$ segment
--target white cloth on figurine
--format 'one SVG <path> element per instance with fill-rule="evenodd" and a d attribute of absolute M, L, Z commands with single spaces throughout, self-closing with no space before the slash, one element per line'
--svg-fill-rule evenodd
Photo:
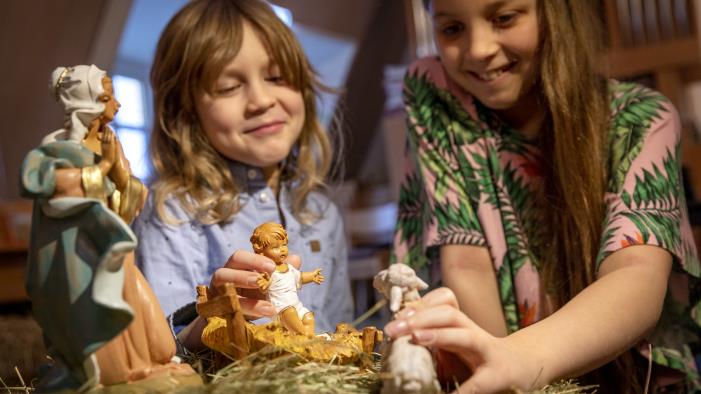
<path fill-rule="evenodd" d="M 295 307 L 300 320 L 309 310 L 303 306 L 296 291 L 301 288 L 301 272 L 288 263 L 288 272 L 282 272 L 274 271 L 271 276 L 271 281 L 268 292 L 269 299 L 278 314 L 286 308 L 291 307 Z"/>
<path fill-rule="evenodd" d="M 44 138 L 42 144 L 63 140 L 69 140 L 79 143 L 83 140 L 88 131 L 88 124 L 104 112 L 105 106 L 98 98 L 105 92 L 102 83 L 103 78 L 107 73 L 94 65 L 80 65 L 71 67 L 58 67 L 53 71 L 49 88 L 61 103 L 64 109 L 65 119 L 64 128 L 51 133 Z"/>

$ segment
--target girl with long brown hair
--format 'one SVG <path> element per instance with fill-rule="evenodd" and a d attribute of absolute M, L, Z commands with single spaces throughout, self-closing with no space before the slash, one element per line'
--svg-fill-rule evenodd
<path fill-rule="evenodd" d="M 701 388 L 689 344 L 698 337 L 698 278 L 701 271 L 687 216 L 681 183 L 679 154 L 680 130 L 677 112 L 666 98 L 639 85 L 608 80 L 602 75 L 600 22 L 591 2 L 556 0 L 430 0 L 438 57 L 418 60 L 406 75 L 404 93 L 408 116 L 408 173 L 403 183 L 393 259 L 419 269 L 428 268 L 447 287 L 428 294 L 421 303 L 385 328 L 389 335 L 413 334 L 415 341 L 457 355 L 439 369 L 464 372 L 456 375 L 467 392 L 496 392 L 514 387 L 528 391 L 559 378 L 591 373 L 581 379 L 599 384 L 599 392 L 641 392 L 647 370 L 647 358 L 656 362 L 651 371 L 653 388 L 673 384 L 680 391 Z"/>
<path fill-rule="evenodd" d="M 242 289 L 257 289 L 258 272 L 272 272 L 276 266 L 271 260 L 251 252 L 248 238 L 255 227 L 264 222 L 282 222 L 289 235 L 290 251 L 300 255 L 306 270 L 322 269 L 328 280 L 319 286 L 302 289 L 299 298 L 315 312 L 317 329 L 331 331 L 338 322 L 352 318 L 352 301 L 347 273 L 347 256 L 342 221 L 337 208 L 321 191 L 331 166 L 332 146 L 329 137 L 317 119 L 316 94 L 321 86 L 293 33 L 263 0 L 198 0 L 190 2 L 171 19 L 160 37 L 150 77 L 155 99 L 155 125 L 151 140 L 151 152 L 156 172 L 152 195 L 134 226 L 139 241 L 137 261 L 185 344 L 197 347 L 204 322 L 193 318 L 197 285 L 232 282 Z M 252 296 L 241 298 L 241 304 L 246 314 L 253 317 L 274 315 L 271 303 Z"/>

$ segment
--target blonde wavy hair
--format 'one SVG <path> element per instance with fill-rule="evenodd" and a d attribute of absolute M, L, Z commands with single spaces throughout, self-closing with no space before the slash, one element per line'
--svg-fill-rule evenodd
<path fill-rule="evenodd" d="M 289 186 L 292 197 L 292 212 L 301 221 L 309 223 L 318 216 L 305 205 L 310 192 L 321 188 L 331 168 L 331 140 L 317 119 L 316 97 L 322 86 L 293 33 L 275 14 L 268 4 L 259 0 L 192 0 L 170 20 L 159 40 L 150 77 L 154 95 L 155 123 L 150 145 L 150 151 L 156 174 L 154 189 L 155 204 L 159 217 L 166 222 L 174 223 L 167 215 L 165 206 L 167 199 L 174 195 L 190 216 L 206 224 L 213 224 L 229 220 L 239 209 L 238 198 L 241 188 L 231 174 L 226 159 L 213 148 L 202 129 L 195 108 L 196 95 L 212 92 L 215 81 L 240 50 L 244 23 L 250 24 L 266 46 L 272 59 L 280 68 L 285 82 L 302 94 L 305 107 L 305 120 L 300 136 L 282 165 L 281 180 Z"/>

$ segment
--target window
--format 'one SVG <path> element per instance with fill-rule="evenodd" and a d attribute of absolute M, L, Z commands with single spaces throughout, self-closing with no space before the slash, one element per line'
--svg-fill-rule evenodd
<path fill-rule="evenodd" d="M 145 183 L 151 174 L 151 167 L 148 155 L 148 141 L 146 127 L 145 89 L 142 82 L 138 79 L 119 75 L 113 75 L 113 84 L 116 96 L 121 105 L 113 124 L 124 151 L 125 156 L 129 161 L 133 174 Z"/>

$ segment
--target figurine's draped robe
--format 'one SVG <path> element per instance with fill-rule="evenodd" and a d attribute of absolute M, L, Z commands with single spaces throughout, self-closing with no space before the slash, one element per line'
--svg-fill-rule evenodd
<path fill-rule="evenodd" d="M 90 355 L 100 349 L 97 358 L 100 369 L 100 384 L 110 384 L 133 379 L 150 372 L 152 362 L 167 363 L 175 353 L 175 347 L 168 327 L 160 307 L 142 275 L 134 265 L 132 252 L 136 246 L 136 237 L 124 221 L 97 199 L 75 197 L 51 198 L 55 191 L 57 168 L 81 168 L 99 163 L 99 156 L 74 141 L 57 141 L 40 146 L 29 153 L 22 167 L 22 194 L 35 200 L 27 275 L 27 291 L 33 302 L 34 316 L 43 328 L 51 353 L 60 356 L 67 365 L 81 365 Z M 106 196 L 112 194 L 115 185 L 105 177 Z"/>
<path fill-rule="evenodd" d="M 27 291 L 33 302 L 34 316 L 43 328 L 50 347 L 56 349 L 69 365 L 79 365 L 92 353 L 127 327 L 133 317 L 131 308 L 122 297 L 124 274 L 122 263 L 123 256 L 136 247 L 136 239 L 129 227 L 97 199 L 71 197 L 51 199 L 55 191 L 57 168 L 81 168 L 95 164 L 97 155 L 73 141 L 58 141 L 37 147 L 27 155 L 22 170 L 22 194 L 35 200 L 29 258 L 27 268 Z M 115 186 L 106 180 L 109 189 Z M 73 331 L 71 327 L 82 327 Z"/>

